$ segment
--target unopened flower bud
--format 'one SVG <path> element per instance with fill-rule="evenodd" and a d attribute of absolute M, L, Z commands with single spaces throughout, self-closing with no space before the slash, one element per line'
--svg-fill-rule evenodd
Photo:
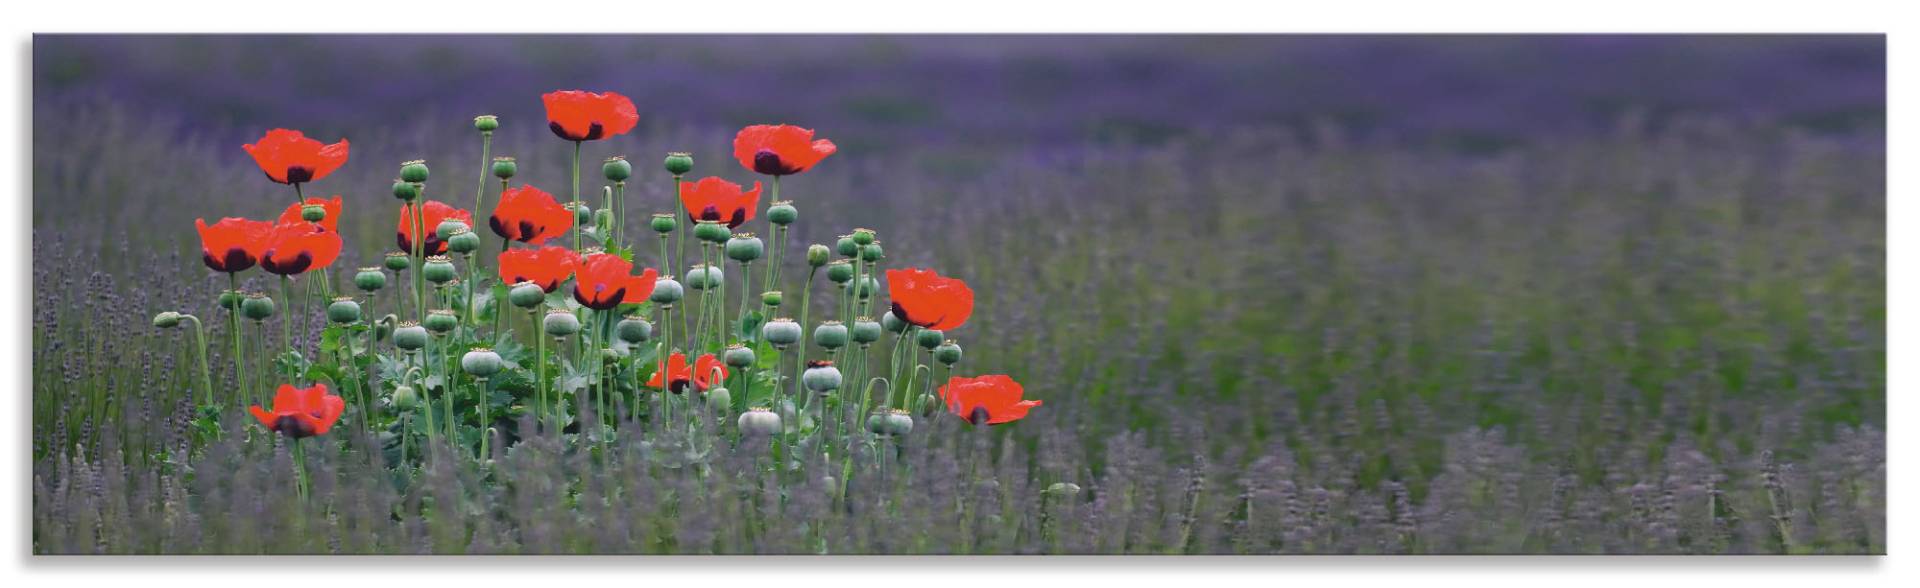
<path fill-rule="evenodd" d="M 749 233 L 740 233 L 725 241 L 724 252 L 728 258 L 741 263 L 747 263 L 759 259 L 764 253 L 764 243 L 758 238 Z"/>
<path fill-rule="evenodd" d="M 480 236 L 472 230 L 463 228 L 446 238 L 449 251 L 460 254 L 468 254 L 478 249 L 480 245 Z"/>
<path fill-rule="evenodd" d="M 850 337 L 848 327 L 837 321 L 825 321 L 816 327 L 813 336 L 816 343 L 823 348 L 830 350 L 837 349 L 846 345 Z"/>
<path fill-rule="evenodd" d="M 459 321 L 455 312 L 449 309 L 432 309 L 425 318 L 423 325 L 428 330 L 435 334 L 445 334 L 457 327 Z"/>
<path fill-rule="evenodd" d="M 176 327 L 181 322 L 181 317 L 180 313 L 173 311 L 163 311 L 155 315 L 152 323 L 154 327 L 159 328 L 168 329 Z"/>
<path fill-rule="evenodd" d="M 468 374 L 478 378 L 487 378 L 501 371 L 504 367 L 504 362 L 498 354 L 490 349 L 484 348 L 477 348 L 467 352 L 462 356 L 460 361 L 462 369 Z"/>
<path fill-rule="evenodd" d="M 374 335 L 376 340 L 385 340 L 393 334 L 397 320 L 397 315 L 390 313 L 380 319 L 373 322 L 373 327 Z"/>
<path fill-rule="evenodd" d="M 693 170 L 693 159 L 689 153 L 681 152 L 671 152 L 666 157 L 664 161 L 664 167 L 671 175 L 678 176 L 682 176 Z"/>
<path fill-rule="evenodd" d="M 491 168 L 491 172 L 496 178 L 504 180 L 509 179 L 517 174 L 517 161 L 512 157 L 496 157 L 492 163 Z"/>
<path fill-rule="evenodd" d="M 218 306 L 225 309 L 238 311 L 246 294 L 236 290 L 223 290 L 218 296 L 216 300 Z"/>
<path fill-rule="evenodd" d="M 414 160 L 403 163 L 400 172 L 400 179 L 406 182 L 415 183 L 423 183 L 427 181 L 429 176 L 429 170 L 424 160 Z"/>
<path fill-rule="evenodd" d="M 766 324 L 762 329 L 763 336 L 771 344 L 779 348 L 783 348 L 799 341 L 802 335 L 802 327 L 789 318 L 776 318 Z"/>
<path fill-rule="evenodd" d="M 827 265 L 827 276 L 829 280 L 835 283 L 844 284 L 852 280 L 855 270 L 851 263 L 844 260 L 836 260 Z"/>
<path fill-rule="evenodd" d="M 633 169 L 631 164 L 622 156 L 616 156 L 606 159 L 603 165 L 603 175 L 610 181 L 619 182 L 623 182 L 631 177 Z"/>
<path fill-rule="evenodd" d="M 797 220 L 797 210 L 790 201 L 780 201 L 772 203 L 767 212 L 767 217 L 770 223 L 782 226 L 789 225 Z"/>
<path fill-rule="evenodd" d="M 493 115 L 481 115 L 474 118 L 474 125 L 475 129 L 483 133 L 489 133 L 499 128 L 499 122 L 497 116 Z"/>
<path fill-rule="evenodd" d="M 257 321 L 262 321 L 273 316 L 276 310 L 275 301 L 264 293 L 251 293 L 241 303 L 242 316 Z"/>
<path fill-rule="evenodd" d="M 817 244 L 811 244 L 806 251 L 806 259 L 809 266 L 816 268 L 826 265 L 831 257 L 831 252 L 825 245 Z"/>
<path fill-rule="evenodd" d="M 909 324 L 899 318 L 890 311 L 883 314 L 880 321 L 882 326 L 886 331 L 898 334 L 905 332 Z"/>
<path fill-rule="evenodd" d="M 751 348 L 738 344 L 727 346 L 723 353 L 723 360 L 725 364 L 736 369 L 749 367 L 755 364 L 755 354 Z"/>
<path fill-rule="evenodd" d="M 429 340 L 429 335 L 426 328 L 415 322 L 407 321 L 399 324 L 393 333 L 393 339 L 395 346 L 403 350 L 412 351 L 424 348 Z"/>
<path fill-rule="evenodd" d="M 950 367 L 961 360 L 963 355 L 963 349 L 954 340 L 947 340 L 933 350 L 933 355 L 936 360 Z"/>
<path fill-rule="evenodd" d="M 385 255 L 383 263 L 386 268 L 397 272 L 408 270 L 412 265 L 409 253 L 397 252 L 390 252 Z"/>
<path fill-rule="evenodd" d="M 1075 496 L 1082 490 L 1077 484 L 1066 482 L 1058 482 L 1048 486 L 1043 492 L 1048 495 L 1061 498 Z"/>
<path fill-rule="evenodd" d="M 420 195 L 420 185 L 403 180 L 395 180 L 392 189 L 392 193 L 394 197 L 400 200 L 410 202 L 417 199 Z"/>
<path fill-rule="evenodd" d="M 416 391 L 412 386 L 406 385 L 401 385 L 396 387 L 392 395 L 391 403 L 393 407 L 402 410 L 410 410 L 418 404 L 418 395 Z"/>
<path fill-rule="evenodd" d="M 855 343 L 863 346 L 871 344 L 879 340 L 882 333 L 882 327 L 880 323 L 864 317 L 859 317 L 850 327 L 851 340 Z"/>
<path fill-rule="evenodd" d="M 662 276 L 657 280 L 653 291 L 648 298 L 651 302 L 665 306 L 675 304 L 684 297 L 684 289 L 681 283 L 669 276 Z"/>
<path fill-rule="evenodd" d="M 738 426 L 743 433 L 755 436 L 766 436 L 781 432 L 782 427 L 781 417 L 766 407 L 754 407 L 739 417 Z"/>
<path fill-rule="evenodd" d="M 300 215 L 303 220 L 310 222 L 322 222 L 326 217 L 326 208 L 322 205 L 312 204 L 302 206 Z"/>
<path fill-rule="evenodd" d="M 594 222 L 593 226 L 604 232 L 609 231 L 616 221 L 613 209 L 601 209 L 594 212 Z"/>
<path fill-rule="evenodd" d="M 677 228 L 677 219 L 672 213 L 657 213 L 652 216 L 650 223 L 650 228 L 656 232 L 663 234 L 670 233 Z"/>
<path fill-rule="evenodd" d="M 723 243 L 731 237 L 731 230 L 725 225 L 717 221 L 702 220 L 697 222 L 693 234 L 697 239 L 713 243 Z"/>
<path fill-rule="evenodd" d="M 910 433 L 913 427 L 912 417 L 906 411 L 897 409 L 878 409 L 867 418 L 867 427 L 870 432 L 882 436 L 903 436 Z"/>
<path fill-rule="evenodd" d="M 636 316 L 627 316 L 615 324 L 615 334 L 618 339 L 629 344 L 637 344 L 649 340 L 652 332 L 652 324 L 644 319 Z"/>
<path fill-rule="evenodd" d="M 731 411 L 731 396 L 729 390 L 723 387 L 716 387 L 706 391 L 706 402 L 709 410 L 718 413 L 724 414 Z"/>
<path fill-rule="evenodd" d="M 818 393 L 824 393 L 839 389 L 842 383 L 842 374 L 830 361 L 822 360 L 808 362 L 808 366 L 802 375 L 802 383 L 807 389 Z"/>
<path fill-rule="evenodd" d="M 356 322 L 361 318 L 361 309 L 358 303 L 350 297 L 338 297 L 333 299 L 326 309 L 326 314 L 330 322 L 348 324 Z"/>
<path fill-rule="evenodd" d="M 353 279 L 355 286 L 363 292 L 373 292 L 384 288 L 387 282 L 386 274 L 378 267 L 360 267 Z"/>
<path fill-rule="evenodd" d="M 556 338 L 563 338 L 577 333 L 581 328 L 581 324 L 578 318 L 570 311 L 563 309 L 549 310 L 543 321 L 543 328 L 545 333 Z"/>
<path fill-rule="evenodd" d="M 921 329 L 916 336 L 916 343 L 923 348 L 931 350 L 939 346 L 945 341 L 943 332 L 938 330 L 928 329 Z"/>
<path fill-rule="evenodd" d="M 763 305 L 769 307 L 779 307 L 783 301 L 783 295 L 781 291 L 768 291 L 763 293 L 762 298 Z"/>

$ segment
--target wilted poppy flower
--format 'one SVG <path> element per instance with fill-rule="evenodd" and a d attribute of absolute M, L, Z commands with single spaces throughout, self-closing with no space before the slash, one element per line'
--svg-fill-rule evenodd
<path fill-rule="evenodd" d="M 728 374 L 723 362 L 712 354 L 702 355 L 689 367 L 687 358 L 683 353 L 675 352 L 670 355 L 665 365 L 667 389 L 674 393 L 682 393 L 689 384 L 693 385 L 697 391 L 704 391 L 710 388 L 719 380 L 724 380 Z M 648 387 L 661 388 L 662 372 L 656 371 L 648 382 Z"/>
<path fill-rule="evenodd" d="M 735 228 L 755 217 L 762 185 L 757 181 L 751 190 L 743 191 L 740 185 L 715 177 L 706 177 L 699 181 L 683 184 L 681 198 L 690 219 L 725 222 L 729 228 Z"/>
<path fill-rule="evenodd" d="M 1044 404 L 1038 400 L 1023 400 L 1023 387 L 1006 375 L 986 375 L 977 377 L 953 377 L 939 389 L 939 396 L 950 412 L 975 424 L 1000 424 L 1024 418 L 1030 409 Z"/>
<path fill-rule="evenodd" d="M 277 220 L 277 224 L 307 222 L 302 217 L 303 207 L 311 205 L 320 205 L 326 210 L 326 216 L 318 223 L 329 232 L 337 232 L 338 221 L 343 208 L 342 196 L 336 195 L 330 200 L 315 197 L 308 198 L 302 203 L 290 205 Z"/>
<path fill-rule="evenodd" d="M 236 273 L 253 267 L 263 254 L 273 225 L 265 221 L 258 221 L 235 217 L 226 217 L 211 226 L 202 219 L 196 219 L 196 225 L 202 242 L 203 260 L 206 266 L 218 272 Z"/>
<path fill-rule="evenodd" d="M 921 327 L 945 331 L 962 326 L 973 310 L 973 292 L 962 280 L 941 276 L 932 270 L 920 269 L 891 269 L 886 272 L 892 313 L 901 320 Z"/>
<path fill-rule="evenodd" d="M 344 401 L 340 396 L 328 394 L 326 385 L 317 383 L 309 388 L 299 389 L 283 383 L 277 390 L 271 412 L 258 405 L 250 406 L 250 412 L 267 428 L 296 439 L 326 434 L 344 412 Z"/>
<path fill-rule="evenodd" d="M 578 269 L 579 256 L 569 249 L 553 246 L 536 249 L 514 249 L 499 254 L 499 274 L 504 284 L 517 284 L 523 282 L 537 283 L 545 292 L 551 293 Z"/>
<path fill-rule="evenodd" d="M 754 125 L 743 128 L 736 136 L 734 143 L 734 154 L 742 166 L 758 173 L 777 176 L 797 174 L 808 170 L 821 160 L 837 151 L 837 147 L 830 141 L 825 139 L 814 140 L 814 130 L 788 125 Z"/>
<path fill-rule="evenodd" d="M 551 130 L 559 137 L 572 141 L 589 141 L 626 133 L 635 127 L 638 119 L 637 110 L 630 99 L 616 92 L 598 93 L 575 90 L 549 92 L 542 96 Z"/>
<path fill-rule="evenodd" d="M 495 233 L 506 239 L 537 245 L 543 244 L 553 237 L 562 235 L 572 227 L 575 221 L 575 214 L 557 201 L 551 194 L 529 185 L 524 185 L 504 190 L 490 218 L 490 226 Z"/>
<path fill-rule="evenodd" d="M 261 267 L 269 273 L 285 276 L 296 275 L 315 269 L 327 267 L 338 257 L 343 244 L 339 234 L 326 229 L 319 224 L 305 221 L 277 224 L 271 231 L 266 248 L 260 260 Z"/>
<path fill-rule="evenodd" d="M 424 209 L 424 230 L 426 237 L 424 244 L 424 255 L 437 255 L 446 254 L 447 244 L 439 238 L 436 230 L 439 224 L 450 217 L 472 226 L 471 214 L 467 211 L 453 207 L 442 202 L 429 200 L 419 206 Z M 397 236 L 397 243 L 401 250 L 411 252 L 413 243 L 412 207 L 402 204 Z"/>
<path fill-rule="evenodd" d="M 298 184 L 321 179 L 343 165 L 349 157 L 349 142 L 344 138 L 330 146 L 306 137 L 299 131 L 284 129 L 272 129 L 255 143 L 243 145 L 243 149 L 247 151 L 270 179 L 282 184 Z"/>
<path fill-rule="evenodd" d="M 631 275 L 632 264 L 616 255 L 602 253 L 583 257 L 579 262 L 573 294 L 576 301 L 589 308 L 597 310 L 606 310 L 614 308 L 623 303 L 639 303 L 647 301 L 652 292 L 658 276 L 656 269 L 648 268 L 639 276 Z"/>

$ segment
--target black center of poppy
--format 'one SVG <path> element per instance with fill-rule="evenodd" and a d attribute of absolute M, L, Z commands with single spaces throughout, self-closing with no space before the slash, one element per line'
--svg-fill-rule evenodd
<path fill-rule="evenodd" d="M 309 252 L 301 251 L 293 259 L 275 259 L 273 252 L 268 252 L 261 262 L 262 267 L 271 273 L 279 275 L 293 275 L 303 273 L 312 265 L 313 259 Z"/>
<path fill-rule="evenodd" d="M 276 419 L 273 429 L 291 438 L 298 439 L 312 436 L 316 433 L 307 420 L 294 415 L 282 415 Z"/>
<path fill-rule="evenodd" d="M 797 172 L 797 168 L 786 163 L 779 154 L 770 149 L 759 149 L 754 156 L 753 169 L 758 173 L 770 175 L 788 175 Z"/>
<path fill-rule="evenodd" d="M 233 247 L 226 250 L 220 257 L 216 257 L 210 252 L 203 251 L 203 261 L 211 269 L 222 272 L 232 273 L 242 271 L 251 267 L 255 264 L 256 260 L 241 247 Z"/>
<path fill-rule="evenodd" d="M 983 406 L 976 406 L 971 412 L 968 419 L 971 424 L 978 425 L 988 424 L 990 420 L 989 411 Z"/>
<path fill-rule="evenodd" d="M 305 183 L 313 180 L 313 170 L 304 166 L 298 165 L 289 165 L 286 171 L 286 183 L 291 184 Z"/>

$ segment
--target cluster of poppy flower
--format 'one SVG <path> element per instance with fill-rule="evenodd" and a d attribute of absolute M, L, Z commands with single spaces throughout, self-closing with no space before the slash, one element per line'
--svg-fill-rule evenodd
<path fill-rule="evenodd" d="M 212 224 L 197 220 L 205 266 L 227 274 L 237 293 L 239 273 L 256 266 L 285 279 L 327 269 L 338 257 L 344 244 L 337 230 L 344 209 L 342 197 L 305 198 L 303 186 L 327 177 L 347 162 L 350 144 L 344 139 L 328 145 L 293 130 L 275 129 L 244 148 L 271 181 L 293 187 L 295 201 L 273 222 L 227 217 Z M 490 230 L 505 241 L 495 261 L 500 285 L 533 285 L 548 295 L 572 280 L 571 298 L 586 310 L 609 311 L 649 302 L 662 277 L 655 268 L 639 269 L 621 255 L 578 250 L 581 216 L 553 195 L 531 185 L 509 186 L 503 178 L 498 198 L 487 219 Z M 890 314 L 902 324 L 945 332 L 963 325 L 973 310 L 973 294 L 963 281 L 923 269 L 891 269 L 885 272 Z M 575 145 L 574 199 L 578 204 L 578 144 L 630 133 L 639 120 L 632 101 L 614 92 L 557 91 L 542 96 L 550 131 Z M 813 130 L 787 125 L 756 125 L 743 128 L 733 140 L 733 156 L 744 169 L 772 177 L 777 196 L 780 177 L 804 173 L 838 150 L 831 141 L 814 138 Z M 668 162 L 686 218 L 737 228 L 761 215 L 761 182 L 749 188 L 716 176 L 681 182 L 681 175 L 691 167 L 690 159 L 677 165 L 670 155 Z M 952 377 L 937 391 L 948 412 L 978 424 L 999 424 L 1021 419 L 1040 401 L 1025 400 L 1019 384 L 1003 374 L 974 377 Z M 269 409 L 256 405 L 249 410 L 265 428 L 296 438 L 325 434 L 344 413 L 346 401 L 319 382 L 305 388 L 281 385 Z M 402 197 L 395 242 L 416 269 L 422 258 L 447 254 L 450 244 L 440 225 L 450 220 L 472 227 L 474 213 L 439 201 L 410 199 L 397 184 L 396 195 Z M 727 364 L 710 351 L 694 358 L 661 342 L 661 362 L 645 386 L 675 393 L 715 389 L 727 376 Z M 571 231 L 575 234 L 575 249 L 548 244 Z M 227 304 L 237 327 L 240 304 Z M 495 117 L 480 117 L 495 126 Z"/>

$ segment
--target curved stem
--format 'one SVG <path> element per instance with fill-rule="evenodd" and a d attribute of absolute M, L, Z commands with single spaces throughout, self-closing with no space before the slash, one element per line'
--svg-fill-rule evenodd
<path fill-rule="evenodd" d="M 211 382 L 207 356 L 207 343 L 204 326 L 198 318 L 190 314 L 181 314 L 180 318 L 193 321 L 197 344 L 195 348 L 198 353 L 198 359 L 201 375 L 204 398 L 204 406 L 213 406 L 213 390 Z"/>

